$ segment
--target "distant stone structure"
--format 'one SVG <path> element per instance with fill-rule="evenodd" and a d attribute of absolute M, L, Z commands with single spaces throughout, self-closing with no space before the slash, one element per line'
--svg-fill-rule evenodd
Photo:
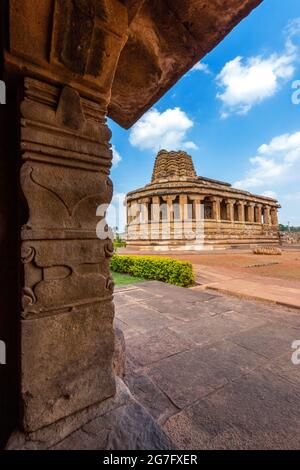
<path fill-rule="evenodd" d="M 158 153 L 155 161 L 151 184 L 127 194 L 127 245 L 141 248 L 168 249 L 180 249 L 221 248 L 235 246 L 250 246 L 264 244 L 278 245 L 279 241 L 278 210 L 280 206 L 276 200 L 268 197 L 255 195 L 243 190 L 233 188 L 230 184 L 196 175 L 194 167 L 192 157 L 182 151 L 177 152 L 162 150 Z"/>
<path fill-rule="evenodd" d="M 297 232 L 287 231 L 285 232 L 280 232 L 280 237 L 282 245 L 283 244 L 299 244 L 300 242 L 300 232 Z"/>

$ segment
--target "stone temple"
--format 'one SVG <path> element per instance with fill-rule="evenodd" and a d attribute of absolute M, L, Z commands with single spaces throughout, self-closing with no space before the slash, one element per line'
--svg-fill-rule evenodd
<path fill-rule="evenodd" d="M 151 183 L 127 194 L 127 242 L 129 246 L 145 249 L 179 249 L 224 248 L 234 246 L 248 246 L 266 244 L 279 244 L 278 210 L 280 206 L 276 200 L 268 197 L 255 195 L 243 190 L 233 188 L 230 184 L 201 176 L 197 176 L 191 156 L 182 151 L 177 152 L 162 150 L 158 154 L 155 161 Z"/>

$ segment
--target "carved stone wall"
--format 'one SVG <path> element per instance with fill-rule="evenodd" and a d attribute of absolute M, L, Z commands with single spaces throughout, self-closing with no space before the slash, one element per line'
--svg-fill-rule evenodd
<path fill-rule="evenodd" d="M 78 92 L 67 86 L 61 89 L 32 79 L 25 79 L 25 98 L 21 107 L 21 140 L 22 152 L 21 185 L 28 209 L 28 221 L 22 229 L 22 242 L 21 253 L 24 270 L 24 282 L 22 298 L 22 324 L 21 328 L 22 368 L 21 388 L 23 412 L 23 425 L 26 431 L 32 431 L 114 394 L 115 388 L 112 361 L 114 342 L 112 293 L 114 285 L 109 272 L 109 259 L 113 251 L 111 239 L 99 240 L 96 233 L 97 224 L 102 219 L 96 216 L 98 205 L 110 203 L 112 196 L 112 184 L 109 178 L 112 154 L 108 142 L 110 134 L 98 105 L 79 96 Z"/>

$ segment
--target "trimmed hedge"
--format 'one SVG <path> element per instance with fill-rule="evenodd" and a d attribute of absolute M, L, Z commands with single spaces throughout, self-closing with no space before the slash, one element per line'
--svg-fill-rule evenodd
<path fill-rule="evenodd" d="M 191 263 L 168 258 L 150 256 L 124 255 L 120 255 L 114 254 L 111 261 L 111 269 L 115 272 L 129 274 L 133 276 L 147 279 L 156 280 L 183 287 L 191 286 L 195 280 Z"/>

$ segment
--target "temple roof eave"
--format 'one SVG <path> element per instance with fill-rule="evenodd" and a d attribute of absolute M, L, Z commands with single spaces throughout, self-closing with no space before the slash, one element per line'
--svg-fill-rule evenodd
<path fill-rule="evenodd" d="M 258 195 L 242 190 L 231 187 L 221 186 L 209 186 L 196 182 L 185 181 L 187 182 L 170 182 L 163 184 L 161 183 L 151 184 L 144 187 L 128 193 L 126 197 L 127 201 L 132 201 L 140 198 L 180 194 L 195 194 L 228 198 L 235 199 L 239 199 L 252 200 L 257 203 L 274 205 L 278 208 L 281 207 L 277 200 L 266 196 Z"/>

